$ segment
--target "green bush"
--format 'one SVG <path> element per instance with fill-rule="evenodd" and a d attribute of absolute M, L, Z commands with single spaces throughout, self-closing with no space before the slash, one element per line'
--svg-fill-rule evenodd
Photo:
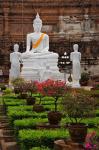
<path fill-rule="evenodd" d="M 83 85 L 84 83 L 86 86 L 89 79 L 89 74 L 86 72 L 82 72 L 81 75 L 80 84 Z"/>
<path fill-rule="evenodd" d="M 24 106 L 26 105 L 23 105 L 19 106 L 8 106 L 8 111 L 12 110 L 12 111 L 16 110 L 17 111 L 32 111 L 33 107 L 34 106 L 26 106 L 28 105 Z"/>
<path fill-rule="evenodd" d="M 35 126 L 41 123 L 45 123 L 49 121 L 48 120 L 47 118 L 41 119 L 43 118 L 38 118 L 32 119 L 34 118 L 27 118 L 29 119 L 16 120 L 14 121 L 14 125 L 15 131 L 17 131 L 21 129 L 26 129 L 31 128 L 29 129 L 34 129 L 37 127 Z"/>
<path fill-rule="evenodd" d="M 19 77 L 20 78 L 17 78 L 13 80 L 12 81 L 13 86 L 16 86 L 20 84 L 22 84 L 26 81 L 24 79 Z"/>
<path fill-rule="evenodd" d="M 35 147 L 30 150 L 52 150 L 47 147 Z"/>
<path fill-rule="evenodd" d="M 0 86 L 1 91 L 4 91 L 6 89 L 6 85 L 3 83 L 1 83 Z"/>
<path fill-rule="evenodd" d="M 84 121 L 83 122 L 87 124 L 89 125 L 87 126 L 97 126 L 98 128 L 99 124 L 99 117 L 93 117 L 95 118 L 90 118 L 84 119 Z"/>
<path fill-rule="evenodd" d="M 19 137 L 18 135 L 20 146 L 21 146 L 21 150 L 28 150 L 33 147 L 43 146 L 51 148 L 53 148 L 54 142 L 55 140 L 62 139 L 66 139 L 68 136 L 68 132 L 65 128 L 65 130 L 61 129 L 56 129 L 58 130 L 20 130 L 19 133 Z"/>
<path fill-rule="evenodd" d="M 9 110 L 8 113 L 7 112 L 11 125 L 13 125 L 13 121 L 16 120 L 24 118 L 30 118 L 28 117 L 39 118 L 47 118 L 47 113 L 46 112 L 40 113 L 38 113 L 30 111 L 21 111 L 13 110 Z"/>
<path fill-rule="evenodd" d="M 17 106 L 26 104 L 26 102 L 27 101 L 14 98 L 11 98 L 3 96 L 3 99 L 6 105 L 9 106 Z"/>
<path fill-rule="evenodd" d="M 8 106 L 18 106 L 26 104 L 25 103 L 25 101 L 15 101 L 11 102 L 6 102 L 4 103 Z"/>
<path fill-rule="evenodd" d="M 3 90 L 4 94 L 9 94 L 13 93 L 13 90 L 10 88 L 5 88 L 7 89 Z"/>

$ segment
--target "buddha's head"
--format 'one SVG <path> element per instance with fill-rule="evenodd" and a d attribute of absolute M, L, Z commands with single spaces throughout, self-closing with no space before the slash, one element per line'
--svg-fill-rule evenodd
<path fill-rule="evenodd" d="M 84 16 L 85 20 L 88 20 L 89 19 L 89 15 L 85 14 Z"/>
<path fill-rule="evenodd" d="M 35 32 L 40 32 L 42 27 L 42 20 L 40 18 L 39 14 L 37 13 L 36 17 L 33 22 L 33 27 Z"/>
<path fill-rule="evenodd" d="M 14 51 L 17 52 L 18 52 L 19 48 L 19 45 L 18 44 L 14 44 Z"/>
<path fill-rule="evenodd" d="M 74 44 L 73 47 L 74 51 L 78 51 L 78 44 Z"/>

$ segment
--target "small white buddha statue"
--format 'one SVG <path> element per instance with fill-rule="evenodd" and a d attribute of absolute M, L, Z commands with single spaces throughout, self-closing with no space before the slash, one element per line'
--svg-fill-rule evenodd
<path fill-rule="evenodd" d="M 19 48 L 19 45 L 18 44 L 14 44 L 14 52 L 10 53 L 10 61 L 11 65 L 10 74 L 9 73 L 10 80 L 12 80 L 16 78 L 20 77 L 20 68 L 21 58 L 21 54 L 22 53 L 18 52 Z"/>
<path fill-rule="evenodd" d="M 73 81 L 73 85 L 71 86 L 76 87 L 80 87 L 79 81 L 81 77 L 81 68 L 80 64 L 81 58 L 81 54 L 82 53 L 78 52 L 78 44 L 74 44 L 73 46 L 74 52 L 71 52 L 70 57 L 71 62 L 72 60 L 72 71 Z"/>
<path fill-rule="evenodd" d="M 47 56 L 50 57 L 50 55 L 58 58 L 58 54 L 57 53 L 49 52 L 49 36 L 46 34 L 41 32 L 42 24 L 42 20 L 40 18 L 39 14 L 37 13 L 36 17 L 33 22 L 33 24 L 34 32 L 29 34 L 27 34 L 27 43 L 26 52 L 22 55 L 24 56 L 31 57 L 35 58 L 35 57 L 37 58 L 39 56 L 45 56 L 43 57 Z M 31 43 L 32 45 L 32 49 L 30 49 L 31 47 Z"/>

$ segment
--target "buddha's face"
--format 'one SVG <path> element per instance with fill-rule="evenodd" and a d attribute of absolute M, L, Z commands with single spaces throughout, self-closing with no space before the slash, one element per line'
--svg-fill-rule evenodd
<path fill-rule="evenodd" d="M 20 45 L 16 44 L 14 46 L 14 51 L 17 52 L 18 52 L 19 46 Z"/>
<path fill-rule="evenodd" d="M 74 51 L 78 51 L 78 44 L 74 44 L 73 47 Z"/>
<path fill-rule="evenodd" d="M 42 27 L 42 24 L 40 23 L 34 23 L 33 26 L 35 32 L 40 32 Z"/>

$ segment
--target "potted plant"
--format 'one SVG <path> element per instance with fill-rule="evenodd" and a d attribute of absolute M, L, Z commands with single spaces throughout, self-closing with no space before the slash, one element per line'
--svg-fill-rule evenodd
<path fill-rule="evenodd" d="M 83 86 L 87 86 L 88 84 L 89 78 L 89 74 L 85 72 L 84 71 L 81 75 L 80 84 Z"/>
<path fill-rule="evenodd" d="M 27 98 L 27 105 L 34 105 L 35 103 L 35 97 L 31 96 L 36 93 L 37 93 L 37 82 L 35 81 L 34 81 L 27 82 L 27 86 L 26 84 L 27 88 L 28 95 Z"/>
<path fill-rule="evenodd" d="M 68 92 L 70 93 L 66 94 L 63 100 L 63 103 L 64 113 L 65 111 L 67 116 L 70 120 L 70 124 L 68 126 L 69 131 L 72 141 L 80 143 L 82 143 L 86 140 L 85 139 L 87 132 L 87 125 L 82 122 L 82 121 L 85 117 L 89 117 L 90 114 L 92 117 L 93 112 L 94 114 L 95 101 L 93 97 L 87 93 L 82 91 L 82 93 L 79 89 L 79 92 L 78 92 L 74 90 L 73 92 Z"/>
<path fill-rule="evenodd" d="M 62 113 L 57 110 L 57 105 L 59 97 L 62 97 L 65 93 L 67 89 L 65 83 L 61 81 L 56 80 L 58 81 L 56 81 L 48 79 L 49 80 L 47 80 L 43 82 L 39 85 L 39 91 L 43 96 L 47 96 L 54 97 L 54 103 L 55 107 L 54 111 L 50 111 L 48 114 L 48 118 L 49 124 L 54 125 L 58 125 L 61 120 L 62 114 Z"/>
<path fill-rule="evenodd" d="M 40 113 L 38 112 L 44 112 L 45 110 L 44 106 L 41 104 L 41 101 L 43 97 L 39 92 L 37 96 L 39 99 L 38 103 L 34 104 L 33 109 L 33 111 Z"/>
<path fill-rule="evenodd" d="M 15 94 L 19 94 L 20 92 L 20 86 L 26 81 L 22 78 L 18 78 L 14 79 L 11 81 L 13 86 L 14 86 L 14 90 Z"/>

